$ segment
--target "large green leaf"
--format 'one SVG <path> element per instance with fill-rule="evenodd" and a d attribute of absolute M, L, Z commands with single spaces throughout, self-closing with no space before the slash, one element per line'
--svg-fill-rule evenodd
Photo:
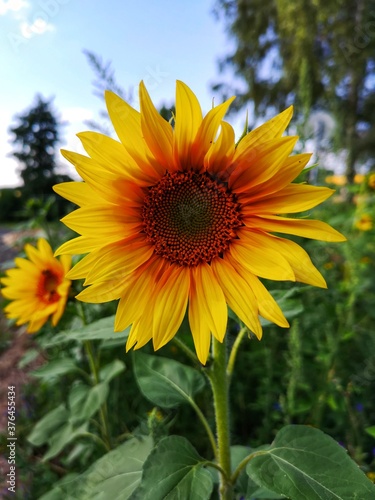
<path fill-rule="evenodd" d="M 73 424 L 71 422 L 67 422 L 56 431 L 48 441 L 49 446 L 48 450 L 43 457 L 44 462 L 45 461 L 49 460 L 59 454 L 65 447 L 65 446 L 74 441 L 81 435 L 86 433 L 88 429 L 88 422 L 86 422 L 78 428 L 74 428 Z"/>
<path fill-rule="evenodd" d="M 59 427 L 61 427 L 67 420 L 69 416 L 69 412 L 68 411 L 63 404 L 59 405 L 59 406 L 48 413 L 40 420 L 36 424 L 31 432 L 27 437 L 27 440 L 34 446 L 40 446 L 48 441 L 51 435 L 55 433 Z"/>
<path fill-rule="evenodd" d="M 36 377 L 49 379 L 53 377 L 64 375 L 68 373 L 76 371 L 80 371 L 79 367 L 76 364 L 73 359 L 69 358 L 62 358 L 51 361 L 40 367 L 32 371 L 31 374 Z"/>
<path fill-rule="evenodd" d="M 99 376 L 100 380 L 107 382 L 107 383 L 115 377 L 125 370 L 125 363 L 119 359 L 115 359 L 114 361 L 106 365 L 100 369 Z"/>
<path fill-rule="evenodd" d="M 151 437 L 143 437 L 141 438 L 134 438 L 117 447 L 116 449 L 111 451 L 92 464 L 88 470 L 71 481 L 57 484 L 57 496 L 52 496 L 53 489 L 49 494 L 50 496 L 45 499 L 65 498 L 75 500 L 127 500 L 138 485 L 141 479 L 142 473 L 142 467 L 146 459 L 152 450 L 153 442 Z"/>
<path fill-rule="evenodd" d="M 133 500 L 166 500 L 183 499 L 206 500 L 210 498 L 213 487 L 213 482 L 210 473 L 203 466 L 205 461 L 200 457 L 192 445 L 185 438 L 177 436 L 170 436 L 161 440 L 148 457 L 143 467 L 143 473 L 141 483 L 130 498 Z"/>
<path fill-rule="evenodd" d="M 285 496 L 293 500 L 373 500 L 375 496 L 375 487 L 340 445 L 330 437 L 319 430 L 311 427 L 295 425 L 289 425 L 280 430 L 271 446 L 252 459 L 247 466 L 246 470 L 248 474 L 256 483 Z"/>
<path fill-rule="evenodd" d="M 103 318 L 88 325 L 82 327 L 78 330 L 71 330 L 73 331 L 66 330 L 48 339 L 44 342 L 44 346 L 48 347 L 71 341 L 94 340 L 122 339 L 126 339 L 129 333 L 129 328 L 121 332 L 114 332 L 114 316 L 109 316 L 111 317 Z"/>
<path fill-rule="evenodd" d="M 201 390 L 205 384 L 205 380 L 202 374 L 197 371 L 178 362 L 167 358 L 135 352 L 134 355 L 134 369 L 137 381 L 141 391 L 150 401 L 159 406 L 166 408 L 170 408 L 178 406 L 179 404 L 188 402 L 192 400 L 194 395 Z"/>
<path fill-rule="evenodd" d="M 103 382 L 96 385 L 89 390 L 87 397 L 78 415 L 83 420 L 87 420 L 91 418 L 100 408 L 106 400 L 108 396 L 109 390 L 109 386 L 107 382 Z M 77 418 L 77 414 L 75 414 L 75 418 Z"/>

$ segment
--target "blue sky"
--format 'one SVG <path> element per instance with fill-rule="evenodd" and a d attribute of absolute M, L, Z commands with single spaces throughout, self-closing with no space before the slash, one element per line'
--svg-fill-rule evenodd
<path fill-rule="evenodd" d="M 111 61 L 119 84 L 125 89 L 132 87 L 136 90 L 140 80 L 144 80 L 156 105 L 174 102 L 175 80 L 180 79 L 187 83 L 197 95 L 205 112 L 211 107 L 213 94 L 209 85 L 218 79 L 217 60 L 231 49 L 223 24 L 217 22 L 212 13 L 215 0 L 162 0 L 158 1 L 146 0 L 132 1 L 126 0 L 0 0 L 0 82 L 1 87 L 0 98 L 0 186 L 13 186 L 20 182 L 15 172 L 17 162 L 7 156 L 11 150 L 7 130 L 15 114 L 22 112 L 31 105 L 36 92 L 47 98 L 54 96 L 54 106 L 69 124 L 65 129 L 62 147 L 79 150 L 79 144 L 74 134 L 88 128 L 83 123 L 85 119 L 98 118 L 98 112 L 104 105 L 93 94 L 92 80 L 94 76 L 82 52 L 85 48 Z M 64 159 L 59 155 L 60 163 L 65 163 Z"/>

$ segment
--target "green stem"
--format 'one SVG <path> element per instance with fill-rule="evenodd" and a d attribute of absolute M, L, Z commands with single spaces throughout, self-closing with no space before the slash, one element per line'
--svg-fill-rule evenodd
<path fill-rule="evenodd" d="M 195 353 L 181 340 L 176 336 L 173 338 L 173 342 L 190 358 L 195 364 L 199 364 L 199 361 Z"/>
<path fill-rule="evenodd" d="M 102 438 L 108 448 L 111 449 L 111 443 L 108 426 L 108 415 L 106 401 L 101 406 L 99 410 L 99 414 L 101 422 L 102 430 Z M 99 375 L 96 363 L 92 346 L 91 341 L 85 339 L 84 345 L 88 360 L 89 361 L 90 369 L 94 379 L 95 385 L 98 385 L 100 382 Z"/>
<path fill-rule="evenodd" d="M 105 401 L 101 407 L 99 411 L 101 426 L 102 441 L 104 442 L 107 449 L 109 450 L 112 448 L 108 425 L 108 414 L 107 405 Z M 100 383 L 99 376 L 97 365 L 91 342 L 92 341 L 88 340 L 83 341 L 83 342 L 89 364 L 91 373 L 94 380 L 96 386 Z M 80 316 L 84 325 L 87 326 L 87 321 L 85 311 L 83 306 L 81 302 L 77 301 L 77 309 Z"/>
<path fill-rule="evenodd" d="M 236 469 L 234 471 L 231 477 L 231 480 L 232 484 L 235 484 L 242 470 L 252 458 L 267 453 L 267 450 L 263 451 L 264 450 L 260 450 L 253 453 L 244 458 L 238 465 Z"/>
<path fill-rule="evenodd" d="M 189 399 L 190 404 L 196 412 L 199 418 L 205 429 L 211 444 L 211 445 L 215 459 L 218 459 L 218 451 L 214 435 L 209 425 L 207 420 L 199 407 L 195 402 L 193 399 Z"/>
<path fill-rule="evenodd" d="M 213 337 L 213 358 L 214 360 L 212 369 L 208 374 L 211 383 L 213 394 L 216 423 L 218 454 L 218 464 L 222 471 L 220 478 L 220 500 L 230 500 L 232 497 L 232 490 L 230 480 L 231 473 L 230 450 L 229 421 L 229 399 L 228 395 L 229 383 L 226 364 L 226 343 L 221 343 Z"/>
<path fill-rule="evenodd" d="M 227 373 L 230 382 L 234 369 L 236 358 L 239 348 L 244 336 L 248 331 L 247 327 L 245 326 L 243 327 L 242 327 L 236 338 L 231 350 L 228 362 L 227 369 Z"/>
<path fill-rule="evenodd" d="M 80 434 L 80 437 L 88 437 L 94 441 L 98 444 L 104 447 L 107 452 L 110 451 L 110 448 L 107 443 L 98 436 L 95 434 L 89 432 L 85 432 L 85 433 Z"/>

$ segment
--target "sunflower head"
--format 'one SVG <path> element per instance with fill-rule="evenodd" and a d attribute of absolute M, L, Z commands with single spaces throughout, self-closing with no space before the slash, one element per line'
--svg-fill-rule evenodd
<path fill-rule="evenodd" d="M 27 258 L 15 258 L 16 267 L 6 271 L 5 277 L 0 280 L 3 286 L 1 290 L 3 297 L 11 301 L 4 309 L 6 316 L 10 319 L 15 319 L 17 325 L 27 324 L 27 333 L 37 332 L 50 317 L 53 327 L 57 324 L 65 308 L 71 281 L 65 277 L 71 266 L 71 257 L 66 255 L 58 259 L 54 257 L 51 247 L 45 239 L 40 238 L 37 243 L 37 248 L 27 243 L 24 248 Z"/>
<path fill-rule="evenodd" d="M 213 108 L 204 116 L 197 98 L 187 85 L 177 81 L 174 126 L 159 115 L 143 83 L 140 87 L 140 113 L 112 92 L 105 93 L 108 111 L 119 141 L 93 131 L 78 134 L 88 156 L 66 151 L 62 153 L 75 167 L 85 182 L 62 183 L 54 190 L 80 207 L 62 220 L 67 226 L 79 233 L 79 237 L 62 245 L 57 254 L 88 254 L 67 274 L 70 279 L 84 278 L 87 288 L 76 297 L 89 303 L 119 299 L 114 329 L 119 332 L 132 324 L 126 348 L 140 348 L 152 339 L 156 350 L 172 339 L 187 314 L 198 357 L 203 364 L 207 361 L 212 333 L 221 342 L 226 334 L 228 305 L 259 339 L 262 334 L 259 315 L 286 328 L 288 324 L 279 307 L 258 278 L 298 281 L 322 287 L 327 285 L 303 249 L 295 243 L 272 233 L 283 233 L 330 241 L 344 241 L 343 236 L 323 222 L 305 219 L 293 219 L 284 215 L 308 210 L 326 199 L 334 192 L 330 189 L 292 183 L 311 158 L 309 154 L 290 156 L 298 137 L 283 136 L 292 115 L 292 107 L 248 134 L 237 145 L 233 128 L 223 118 L 233 98 Z"/>

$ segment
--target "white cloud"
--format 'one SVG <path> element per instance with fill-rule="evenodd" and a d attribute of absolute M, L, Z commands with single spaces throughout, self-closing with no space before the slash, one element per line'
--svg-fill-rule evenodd
<path fill-rule="evenodd" d="M 28 39 L 33 37 L 35 35 L 40 35 L 48 31 L 54 31 L 54 26 L 41 18 L 36 18 L 32 24 L 30 24 L 27 22 L 21 22 L 20 27 L 21 33 L 23 37 Z"/>
<path fill-rule="evenodd" d="M 8 10 L 9 11 L 17 12 L 23 8 L 28 6 L 28 3 L 23 0 L 0 0 L 0 16 L 3 15 L 7 14 Z"/>

